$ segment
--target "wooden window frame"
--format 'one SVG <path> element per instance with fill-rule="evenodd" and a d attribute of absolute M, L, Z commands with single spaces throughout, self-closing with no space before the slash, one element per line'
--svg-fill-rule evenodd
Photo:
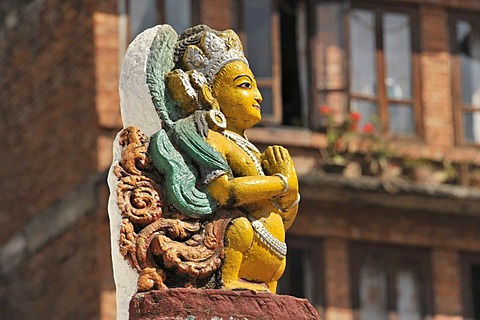
<path fill-rule="evenodd" d="M 461 275 L 462 287 L 463 315 L 467 319 L 474 319 L 474 310 L 472 290 L 471 284 L 472 278 L 471 266 L 475 264 L 480 265 L 480 254 L 468 253 L 462 253 L 460 257 Z"/>
<path fill-rule="evenodd" d="M 473 21 L 478 20 L 478 13 L 468 13 L 457 11 L 453 11 L 449 13 L 448 23 L 449 29 L 451 62 L 452 82 L 452 103 L 453 107 L 455 144 L 461 146 L 479 146 L 480 142 L 466 142 L 464 135 L 464 118 L 463 116 L 465 112 L 480 112 L 480 106 L 466 105 L 462 100 L 462 90 L 461 77 L 460 60 L 458 56 L 458 49 L 456 43 L 456 39 L 457 27 L 456 23 L 460 20 Z"/>
<path fill-rule="evenodd" d="M 272 77 L 266 77 L 262 78 L 256 77 L 257 84 L 260 90 L 263 88 L 268 88 L 272 90 L 273 115 L 268 115 L 262 114 L 262 119 L 261 124 L 281 124 L 282 120 L 282 99 L 281 86 L 282 82 L 281 77 L 281 64 L 280 41 L 280 14 L 278 8 L 278 0 L 271 0 L 271 25 L 272 69 Z M 245 52 L 247 52 L 247 37 L 244 24 L 244 8 L 242 0 L 233 0 L 232 11 L 233 9 L 234 23 L 234 27 L 241 39 Z"/>
<path fill-rule="evenodd" d="M 422 247 L 413 247 L 382 244 L 376 244 L 361 242 L 354 242 L 349 245 L 350 260 L 351 298 L 353 310 L 360 310 L 360 286 L 359 286 L 361 262 L 363 257 L 373 256 L 378 257 L 382 257 L 385 267 L 387 286 L 387 313 L 396 312 L 395 272 L 403 265 L 414 265 L 418 266 L 419 276 L 419 280 L 422 281 L 420 288 L 421 299 L 420 303 L 422 318 L 433 314 L 433 295 L 431 273 L 431 268 L 430 251 Z"/>
<path fill-rule="evenodd" d="M 422 120 L 421 97 L 420 50 L 420 34 L 414 30 L 420 30 L 420 25 L 418 11 L 413 7 L 409 7 L 392 4 L 381 4 L 362 1 L 352 1 L 351 6 L 345 16 L 345 38 L 346 56 L 349 62 L 351 57 L 350 36 L 350 28 L 352 9 L 364 9 L 372 11 L 375 16 L 376 72 L 377 86 L 378 86 L 376 98 L 355 94 L 351 92 L 351 70 L 348 66 L 346 80 L 347 84 L 348 106 L 347 110 L 351 110 L 351 100 L 373 101 L 377 103 L 378 109 L 379 123 L 381 131 L 389 134 L 393 134 L 389 129 L 389 103 L 396 103 L 410 106 L 413 110 L 413 137 L 424 137 Z M 411 99 L 393 99 L 388 97 L 385 83 L 386 73 L 386 63 L 382 29 L 382 16 L 387 12 L 397 12 L 407 14 L 410 19 L 410 25 L 412 73 L 412 95 Z M 410 136 L 401 134 L 394 134 L 403 138 Z"/>

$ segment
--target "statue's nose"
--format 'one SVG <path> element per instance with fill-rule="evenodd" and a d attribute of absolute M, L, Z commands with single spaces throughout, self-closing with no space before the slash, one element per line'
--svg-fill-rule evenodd
<path fill-rule="evenodd" d="M 259 103 L 261 103 L 263 99 L 261 94 L 259 90 L 258 89 L 257 87 L 255 90 L 254 99 Z"/>

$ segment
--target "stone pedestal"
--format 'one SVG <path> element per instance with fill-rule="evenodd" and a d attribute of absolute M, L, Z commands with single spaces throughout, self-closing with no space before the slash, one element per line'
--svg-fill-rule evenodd
<path fill-rule="evenodd" d="M 317 312 L 307 300 L 284 295 L 275 295 L 268 293 L 259 293 L 251 291 L 232 291 L 208 289 L 204 290 L 181 288 L 158 290 L 134 295 L 130 303 L 130 320 L 152 320 L 185 319 L 193 320 L 206 319 L 229 319 L 233 320 L 240 319 L 258 319 L 269 320 L 294 319 L 298 320 L 307 319 L 320 319 Z"/>

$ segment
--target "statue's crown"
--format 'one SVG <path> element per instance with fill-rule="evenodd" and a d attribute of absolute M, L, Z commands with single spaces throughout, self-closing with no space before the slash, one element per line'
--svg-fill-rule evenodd
<path fill-rule="evenodd" d="M 185 50 L 182 58 L 183 66 L 189 70 L 196 70 L 202 73 L 206 78 L 208 83 L 212 83 L 215 76 L 220 70 L 224 66 L 230 62 L 237 61 L 241 61 L 248 65 L 248 61 L 245 57 L 240 39 L 234 31 L 230 30 L 215 33 L 215 30 L 204 30 L 199 42 L 194 44 L 189 44 Z M 198 39 L 198 33 L 195 38 Z M 184 42 L 188 43 L 188 39 Z"/>

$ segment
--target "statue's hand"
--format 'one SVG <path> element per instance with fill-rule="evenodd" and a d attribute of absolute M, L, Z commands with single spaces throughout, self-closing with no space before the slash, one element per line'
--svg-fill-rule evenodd
<path fill-rule="evenodd" d="M 277 173 L 284 175 L 287 179 L 289 186 L 289 191 L 296 195 L 298 191 L 298 182 L 292 159 L 287 149 L 281 146 L 269 146 L 261 156 L 262 166 L 264 170 L 267 175 L 273 175 Z"/>
<path fill-rule="evenodd" d="M 269 146 L 261 156 L 262 166 L 264 170 L 267 175 L 272 175 L 276 173 L 280 173 L 286 175 L 287 172 L 293 164 L 290 156 L 288 152 L 284 147 L 278 146 Z"/>

